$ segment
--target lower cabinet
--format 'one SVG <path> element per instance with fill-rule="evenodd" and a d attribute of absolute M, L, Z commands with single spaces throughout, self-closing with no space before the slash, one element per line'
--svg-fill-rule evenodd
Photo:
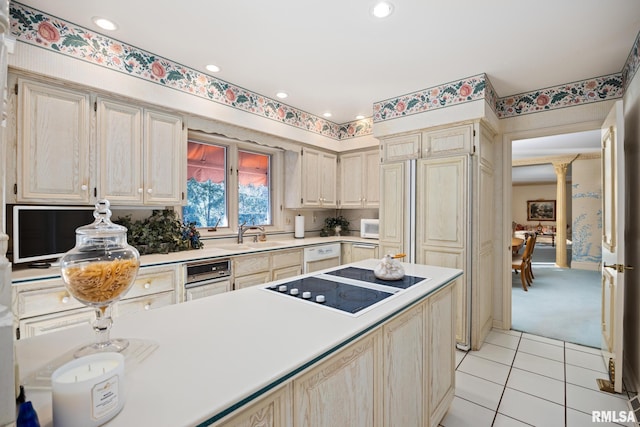
<path fill-rule="evenodd" d="M 16 329 L 16 338 L 26 338 L 64 329 L 85 323 L 90 324 L 95 318 L 94 310 L 77 301 L 68 293 L 61 278 L 27 282 L 13 287 L 13 311 Z M 181 270 L 178 266 L 150 266 L 141 268 L 133 284 L 122 300 L 116 303 L 113 308 L 112 316 L 116 317 L 139 311 L 148 310 L 176 303 L 176 289 L 182 287 Z"/>
<path fill-rule="evenodd" d="M 221 426 L 226 427 L 293 427 L 291 412 L 291 385 L 290 383 L 277 389 L 246 409 L 241 413 L 222 423 Z"/>
<path fill-rule="evenodd" d="M 455 382 L 455 297 L 451 283 L 413 306 L 407 309 L 284 384 L 279 388 L 234 414 L 219 424 L 225 427 L 289 426 L 304 427 L 368 426 L 402 427 L 411 426 L 438 426 L 453 401 Z"/>
<path fill-rule="evenodd" d="M 185 296 L 184 300 L 189 301 L 197 299 L 215 295 L 226 292 L 231 291 L 232 285 L 230 280 L 224 280 L 222 281 L 196 287 L 185 289 Z"/>
<path fill-rule="evenodd" d="M 238 256 L 233 258 L 234 289 L 239 289 L 262 284 L 272 281 L 296 276 L 302 274 L 302 249 L 294 249 L 292 250 L 283 250 L 271 251 L 263 253 Z"/>
<path fill-rule="evenodd" d="M 372 258 L 376 260 L 379 256 L 378 245 L 371 243 L 342 243 L 341 252 L 342 264 L 346 264 Z"/>

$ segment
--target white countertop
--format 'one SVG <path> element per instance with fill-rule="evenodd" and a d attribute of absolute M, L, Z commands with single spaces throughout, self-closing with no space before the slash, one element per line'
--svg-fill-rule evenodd
<path fill-rule="evenodd" d="M 310 364 L 345 345 L 359 335 L 375 327 L 399 311 L 420 300 L 462 274 L 461 270 L 404 263 L 406 274 L 431 278 L 385 300 L 375 308 L 356 317 L 290 298 L 256 287 L 244 289 L 115 319 L 112 333 L 113 337 L 150 340 L 158 344 L 158 348 L 143 361 L 126 370 L 127 401 L 123 411 L 106 425 L 111 426 L 154 425 L 187 426 L 218 419 L 237 404 L 255 394 L 259 395 L 304 369 Z M 83 326 L 15 342 L 20 366 L 20 378 L 24 378 L 76 347 L 92 341 L 91 329 Z M 27 398 L 33 402 L 43 427 L 51 424 L 51 401 L 49 390 L 26 390 Z M 372 269 L 378 260 L 365 260 L 351 265 Z"/>
<path fill-rule="evenodd" d="M 187 262 L 205 259 L 228 257 L 258 252 L 278 250 L 323 244 L 352 242 L 378 245 L 378 239 L 367 239 L 355 236 L 325 237 L 309 237 L 301 239 L 292 238 L 270 239 L 263 243 L 250 243 L 251 236 L 245 236 L 245 244 L 238 244 L 228 240 L 203 240 L 204 245 L 203 249 L 174 252 L 166 254 L 141 255 L 141 266 L 148 266 Z M 25 281 L 60 277 L 60 270 L 57 266 L 44 269 L 24 268 L 12 270 L 12 283 L 15 285 Z"/>

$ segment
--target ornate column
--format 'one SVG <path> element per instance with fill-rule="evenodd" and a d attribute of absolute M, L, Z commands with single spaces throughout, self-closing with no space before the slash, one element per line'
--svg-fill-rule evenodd
<path fill-rule="evenodd" d="M 556 234 L 555 238 L 556 244 L 556 265 L 559 267 L 568 268 L 566 244 L 567 232 L 567 224 L 566 187 L 566 176 L 568 167 L 570 163 L 558 163 L 554 162 L 553 164 L 557 179 L 556 212 Z"/>

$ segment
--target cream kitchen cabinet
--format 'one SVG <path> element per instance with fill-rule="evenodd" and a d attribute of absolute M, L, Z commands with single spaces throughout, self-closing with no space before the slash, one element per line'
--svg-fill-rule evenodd
<path fill-rule="evenodd" d="M 244 410 L 239 414 L 235 415 L 219 424 L 220 427 L 293 427 L 292 421 L 291 388 L 290 383 L 278 388 L 249 407 Z"/>
<path fill-rule="evenodd" d="M 299 151 L 285 151 L 285 207 L 290 208 L 337 208 L 337 155 L 327 152 L 307 148 L 303 148 Z"/>
<path fill-rule="evenodd" d="M 338 425 L 361 426 L 438 426 L 453 400 L 455 385 L 455 350 L 454 316 L 455 300 L 451 286 L 447 286 L 421 302 L 402 312 L 378 328 L 363 336 L 293 381 L 293 424 L 297 426 L 330 427 Z"/>
<path fill-rule="evenodd" d="M 202 285 L 191 288 L 185 289 L 184 301 L 189 301 L 197 299 L 215 295 L 231 291 L 232 289 L 232 284 L 231 280 L 225 280 L 213 283 L 205 285 Z"/>
<path fill-rule="evenodd" d="M 16 197 L 18 202 L 43 202 L 77 204 L 88 204 L 91 199 L 90 158 L 90 94 L 20 78 L 15 83 L 19 99 L 17 111 L 17 174 Z"/>
<path fill-rule="evenodd" d="M 388 254 L 408 253 L 407 248 L 408 244 L 405 231 L 408 226 L 407 211 L 408 195 L 406 190 L 408 176 L 406 170 L 408 165 L 402 161 L 397 163 L 389 163 L 381 165 L 381 203 L 379 213 L 379 253 L 381 257 Z"/>
<path fill-rule="evenodd" d="M 161 206 L 178 205 L 185 202 L 186 186 L 186 136 L 180 116 L 109 98 L 85 90 L 54 85 L 13 76 L 18 93 L 16 133 L 9 129 L 10 146 L 15 146 L 17 161 L 15 173 L 10 167 L 8 175 L 16 180 L 16 202 L 64 204 L 90 204 L 101 198 L 108 198 L 113 205 L 148 205 Z"/>
<path fill-rule="evenodd" d="M 13 311 L 15 322 L 17 338 L 25 338 L 59 330 L 85 323 L 90 324 L 95 317 L 93 309 L 87 307 L 79 302 L 68 293 L 61 278 L 29 281 L 13 286 Z M 179 267 L 173 266 L 150 266 L 141 268 L 132 286 L 122 300 L 114 305 L 112 315 L 116 317 L 139 311 L 152 309 L 178 302 L 176 298 L 176 289 L 182 289 L 181 275 Z"/>
<path fill-rule="evenodd" d="M 284 279 L 302 274 L 302 249 L 294 249 L 292 250 L 284 250 L 268 251 L 263 253 L 243 255 L 232 258 L 232 269 L 234 276 L 234 289 L 241 289 L 246 287 L 259 285 L 274 280 Z"/>
<path fill-rule="evenodd" d="M 447 129 L 424 130 L 419 132 L 422 150 L 420 159 L 383 163 L 381 170 L 380 255 L 395 251 L 409 253 L 415 249 L 414 263 L 463 269 L 464 274 L 455 281 L 456 309 L 456 336 L 459 344 L 465 348 L 479 349 L 492 326 L 493 280 L 494 180 L 494 134 L 483 121 L 453 125 Z M 414 202 L 405 199 L 414 196 Z M 411 182 L 413 173 L 416 181 Z M 415 243 L 410 237 L 415 235 Z"/>
<path fill-rule="evenodd" d="M 186 144 L 184 138 L 181 117 L 99 97 L 97 101 L 99 183 L 97 192 L 99 198 L 107 198 L 112 204 L 137 205 L 156 205 L 165 206 L 182 204 L 186 190 L 186 178 L 183 164 L 186 160 Z"/>
<path fill-rule="evenodd" d="M 380 154 L 378 149 L 363 152 L 359 152 L 343 154 L 339 155 L 340 173 L 340 191 L 339 202 L 340 208 L 378 208 L 380 203 L 379 196 L 379 182 Z"/>
<path fill-rule="evenodd" d="M 372 258 L 377 259 L 378 257 L 378 245 L 373 243 L 359 243 L 349 242 L 347 243 L 342 243 L 341 248 L 341 263 L 346 264 Z"/>
<path fill-rule="evenodd" d="M 412 133 L 385 138 L 381 140 L 381 149 L 383 157 L 383 163 L 414 159 L 420 157 L 421 151 L 421 133 Z"/>

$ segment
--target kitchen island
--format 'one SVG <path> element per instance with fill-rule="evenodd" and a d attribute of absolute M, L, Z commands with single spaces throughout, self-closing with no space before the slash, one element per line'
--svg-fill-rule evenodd
<path fill-rule="evenodd" d="M 428 278 L 355 315 L 335 311 L 322 305 L 287 297 L 258 286 L 116 319 L 111 336 L 145 340 L 157 343 L 157 348 L 140 363 L 126 364 L 126 400 L 123 411 L 106 425 L 113 426 L 147 425 L 168 426 L 219 425 L 327 426 L 344 425 L 437 425 L 445 414 L 453 398 L 455 337 L 453 280 L 463 273 L 459 270 L 403 263 L 407 275 Z M 47 364 L 93 338 L 90 328 L 79 327 L 15 342 L 21 378 L 28 378 Z M 27 398 L 33 401 L 43 426 L 51 424 L 51 391 L 27 388 Z M 368 260 L 350 265 L 371 270 L 378 261 Z"/>

